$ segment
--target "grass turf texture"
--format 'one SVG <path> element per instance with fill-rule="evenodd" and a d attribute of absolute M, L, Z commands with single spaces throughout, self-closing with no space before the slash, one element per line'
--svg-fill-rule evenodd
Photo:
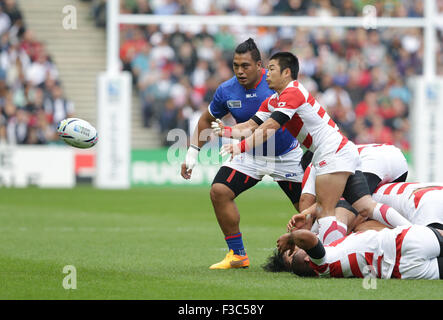
<path fill-rule="evenodd" d="M 285 230 L 286 224 L 293 211 L 284 194 L 277 188 L 259 188 L 241 195 L 236 201 L 241 213 L 241 229 L 251 264 L 250 269 L 232 270 L 208 270 L 209 265 L 221 260 L 227 252 L 226 245 L 215 218 L 209 198 L 209 188 L 189 187 L 167 188 L 138 188 L 126 191 L 97 190 L 90 187 L 79 187 L 72 190 L 2 189 L 0 193 L 0 299 L 192 299 L 214 300 L 219 299 L 279 299 L 442 299 L 441 281 L 423 280 L 377 280 L 377 290 L 365 290 L 360 279 L 304 279 L 288 273 L 267 273 L 261 267 L 274 248 L 276 240 Z M 77 290 L 65 290 L 61 284 L 66 275 L 62 272 L 64 265 L 75 265 L 77 272 Z"/>

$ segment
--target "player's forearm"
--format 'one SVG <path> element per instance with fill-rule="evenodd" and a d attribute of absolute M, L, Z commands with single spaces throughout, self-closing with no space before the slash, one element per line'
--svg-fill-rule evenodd
<path fill-rule="evenodd" d="M 212 132 L 211 127 L 211 122 L 216 119 L 214 118 L 207 111 L 201 115 L 192 136 L 190 141 L 191 145 L 194 145 L 200 148 L 209 140 L 211 132 Z"/>
<path fill-rule="evenodd" d="M 231 127 L 227 126 L 224 127 L 223 134 L 226 137 L 237 139 L 241 139 L 242 138 L 251 136 L 253 133 L 259 126 L 254 120 L 251 119 L 247 121 L 242 123 L 236 124 L 237 125 Z"/>
<path fill-rule="evenodd" d="M 248 137 L 243 141 L 241 143 L 242 152 L 259 146 L 265 142 L 271 137 L 275 134 L 276 130 L 280 129 L 280 124 L 275 120 L 270 118 L 257 128 L 252 135 Z"/>

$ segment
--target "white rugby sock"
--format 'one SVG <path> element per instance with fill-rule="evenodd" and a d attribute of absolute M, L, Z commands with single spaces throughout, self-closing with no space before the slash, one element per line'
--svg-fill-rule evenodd
<path fill-rule="evenodd" d="M 401 215 L 401 214 L 391 207 L 385 204 L 377 203 L 376 207 L 375 207 L 372 215 L 372 219 L 376 220 L 389 227 L 394 228 L 398 226 L 407 226 L 412 225 L 411 222 Z"/>
<path fill-rule="evenodd" d="M 318 219 L 319 229 L 319 238 L 322 242 L 322 243 L 326 245 L 345 236 L 347 232 L 347 227 L 344 223 L 337 221 L 336 216 L 329 216 Z"/>

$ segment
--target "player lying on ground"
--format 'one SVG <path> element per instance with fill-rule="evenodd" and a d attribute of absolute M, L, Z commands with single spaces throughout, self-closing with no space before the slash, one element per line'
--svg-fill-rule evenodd
<path fill-rule="evenodd" d="M 394 208 L 413 224 L 432 226 L 443 231 L 443 183 L 404 183 L 392 183 L 386 184 L 380 187 L 374 192 L 373 197 L 376 201 L 384 203 Z"/>
<path fill-rule="evenodd" d="M 267 174 L 275 180 L 297 210 L 300 196 L 303 173 L 300 162 L 303 153 L 297 140 L 288 132 L 280 129 L 275 134 L 274 142 L 263 146 L 262 150 L 255 149 L 244 155 L 235 157 L 220 168 L 213 181 L 210 192 L 210 197 L 218 223 L 225 237 L 229 252 L 221 262 L 211 265 L 210 269 L 225 269 L 249 266 L 249 260 L 244 247 L 242 234 L 240 230 L 240 215 L 234 200 L 238 195 L 254 186 Z M 202 114 L 194 131 L 185 161 L 181 168 L 181 174 L 184 179 L 190 179 L 194 167 L 197 162 L 199 150 L 207 141 L 210 135 L 205 130 L 211 131 L 211 122 L 230 113 L 237 123 L 250 122 L 250 118 L 254 116 L 260 105 L 266 98 L 274 93 L 268 86 L 265 80 L 267 71 L 263 68 L 259 50 L 251 38 L 237 46 L 234 54 L 233 65 L 235 76 L 218 87 L 208 109 Z"/>
<path fill-rule="evenodd" d="M 287 130 L 295 137 L 308 149 L 313 152 L 312 164 L 316 171 L 315 183 L 316 195 L 316 218 L 325 220 L 320 225 L 319 233 L 321 238 L 329 228 L 336 225 L 335 208 L 342 194 L 364 218 L 379 208 L 376 202 L 371 199 L 366 180 L 362 175 L 355 174 L 361 163 L 357 148 L 354 144 L 341 134 L 337 126 L 324 109 L 306 89 L 297 80 L 299 66 L 297 57 L 288 52 L 280 52 L 273 55 L 270 60 L 266 79 L 270 88 L 277 92 L 264 101 L 252 121 L 229 128 L 218 122 L 213 122 L 213 128 L 223 134 L 235 138 L 247 136 L 247 132 L 255 132 L 237 144 L 230 144 L 222 146 L 221 155 L 228 154 L 235 156 L 261 144 L 269 139 L 280 128 Z M 350 190 L 344 190 L 347 184 Z"/>
<path fill-rule="evenodd" d="M 284 254 L 285 268 L 300 276 L 315 277 L 355 277 L 362 278 L 370 276 L 386 279 L 390 278 L 407 279 L 443 279 L 443 232 L 431 227 L 415 225 L 411 226 L 404 226 L 391 229 L 386 228 L 380 231 L 370 230 L 351 234 L 324 246 L 313 232 L 306 230 L 298 230 L 282 235 L 277 241 L 277 246 L 280 253 Z"/>

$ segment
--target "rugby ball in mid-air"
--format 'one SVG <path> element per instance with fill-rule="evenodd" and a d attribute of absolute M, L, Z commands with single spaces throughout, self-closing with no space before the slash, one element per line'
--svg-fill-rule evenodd
<path fill-rule="evenodd" d="M 98 141 L 98 137 L 96 129 L 88 122 L 84 120 L 76 118 L 68 118 L 63 120 L 58 124 L 57 129 L 57 133 L 64 142 L 74 147 L 81 148 L 89 148 L 95 145 Z"/>

